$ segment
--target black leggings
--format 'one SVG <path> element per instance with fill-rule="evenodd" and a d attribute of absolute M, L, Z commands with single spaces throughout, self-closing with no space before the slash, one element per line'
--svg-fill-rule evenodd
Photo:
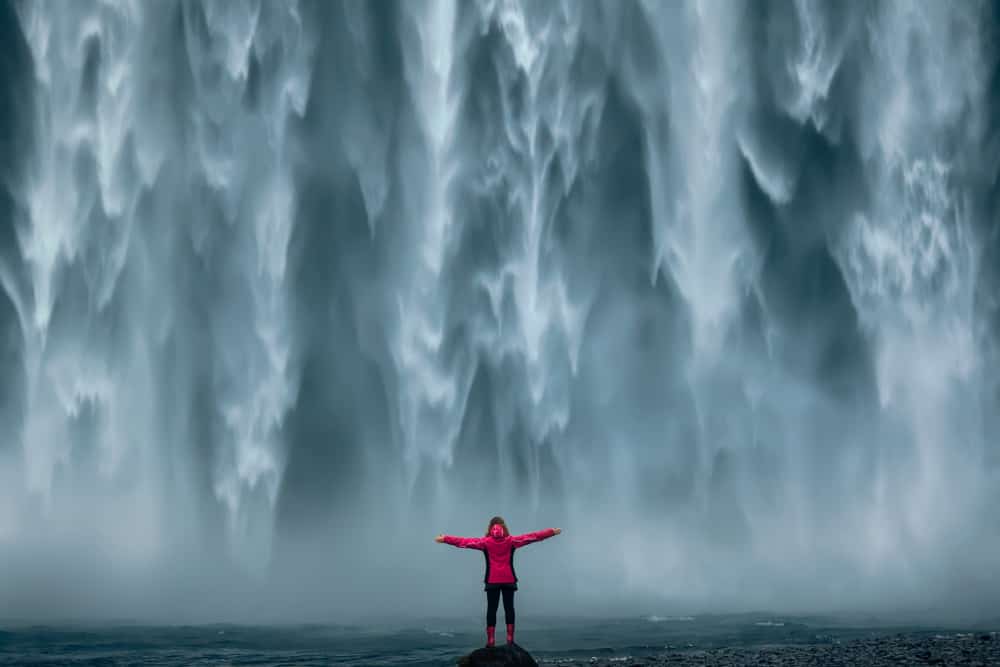
<path fill-rule="evenodd" d="M 505 618 L 507 624 L 514 624 L 515 620 L 515 612 L 513 602 L 514 590 L 507 588 L 495 588 L 491 589 L 487 589 L 487 626 L 495 626 L 497 619 L 497 611 L 500 598 L 502 593 Z"/>

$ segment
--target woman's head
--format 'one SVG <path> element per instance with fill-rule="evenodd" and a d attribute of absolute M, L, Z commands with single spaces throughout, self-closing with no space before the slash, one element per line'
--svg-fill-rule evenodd
<path fill-rule="evenodd" d="M 503 518 L 499 516 L 494 516 L 490 521 L 486 532 L 486 536 L 505 537 L 509 535 L 509 531 Z M 496 530 L 493 529 L 497 526 Z"/>

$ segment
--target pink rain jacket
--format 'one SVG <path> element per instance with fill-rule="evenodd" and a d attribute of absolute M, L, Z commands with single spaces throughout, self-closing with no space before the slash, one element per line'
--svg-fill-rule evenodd
<path fill-rule="evenodd" d="M 549 538 L 555 535 L 554 529 L 551 528 L 515 536 L 507 535 L 498 539 L 491 536 L 476 538 L 449 536 L 444 536 L 444 542 L 457 547 L 483 550 L 486 562 L 486 570 L 483 583 L 490 584 L 515 584 L 517 580 L 513 565 L 513 556 L 516 549 L 529 544 Z"/>

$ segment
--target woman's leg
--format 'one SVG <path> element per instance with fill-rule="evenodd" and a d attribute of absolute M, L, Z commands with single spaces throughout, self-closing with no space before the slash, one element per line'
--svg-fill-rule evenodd
<path fill-rule="evenodd" d="M 502 589 L 505 618 L 507 626 L 507 643 L 514 643 L 514 633 L 515 613 L 513 601 L 515 591 L 512 589 Z"/>
<path fill-rule="evenodd" d="M 515 615 L 514 602 L 513 600 L 515 591 L 512 589 L 505 589 L 502 589 L 503 604 L 506 623 L 509 625 L 513 625 L 515 621 Z"/>
<path fill-rule="evenodd" d="M 497 611 L 500 599 L 500 595 L 501 591 L 496 588 L 486 590 L 487 596 L 487 626 L 491 628 L 496 625 L 497 615 Z"/>

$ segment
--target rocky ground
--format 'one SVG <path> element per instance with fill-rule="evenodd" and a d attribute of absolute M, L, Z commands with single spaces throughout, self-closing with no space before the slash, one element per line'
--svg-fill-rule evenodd
<path fill-rule="evenodd" d="M 988 667 L 1000 665 L 1000 632 L 987 633 L 935 635 L 899 635 L 824 644 L 769 646 L 700 650 L 673 648 L 655 655 L 603 657 L 597 656 L 585 659 L 537 659 L 540 665 L 616 667 L 671 665 L 677 667 L 698 666 L 698 667 L 731 665 L 780 667 L 821 666 L 866 666 L 953 665 Z"/>

